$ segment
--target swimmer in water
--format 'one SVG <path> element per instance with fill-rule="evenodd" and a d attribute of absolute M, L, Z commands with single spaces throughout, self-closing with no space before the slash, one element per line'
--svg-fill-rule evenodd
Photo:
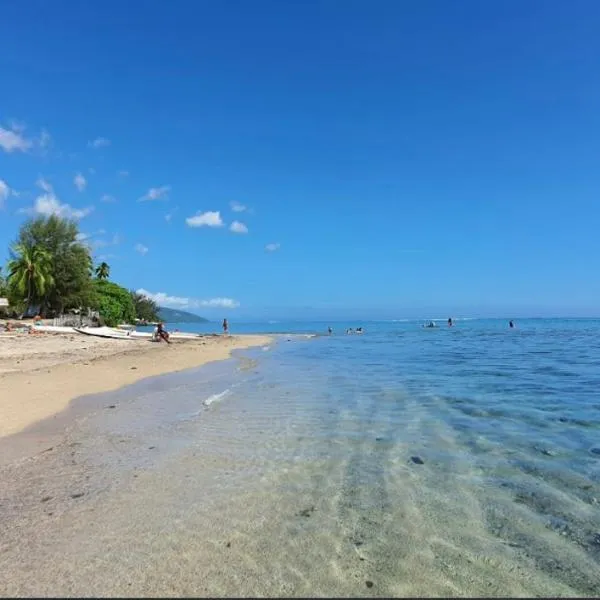
<path fill-rule="evenodd" d="M 452 318 L 448 318 L 448 326 L 451 327 L 453 326 L 453 323 Z"/>
<path fill-rule="evenodd" d="M 514 323 L 511 319 L 509 322 L 509 328 L 514 328 Z"/>

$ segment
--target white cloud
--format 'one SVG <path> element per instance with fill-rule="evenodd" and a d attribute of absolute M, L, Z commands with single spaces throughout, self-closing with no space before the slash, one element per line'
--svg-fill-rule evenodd
<path fill-rule="evenodd" d="M 117 172 L 117 175 L 124 178 L 129 176 L 129 171 L 125 170 L 121 170 Z"/>
<path fill-rule="evenodd" d="M 79 220 L 87 216 L 95 209 L 91 206 L 81 209 L 76 209 L 67 204 L 61 203 L 50 184 L 45 179 L 38 179 L 37 185 L 45 192 L 36 198 L 33 207 L 27 208 L 20 211 L 28 214 L 47 216 L 55 215 L 63 218 Z"/>
<path fill-rule="evenodd" d="M 0 146 L 5 152 L 10 153 L 14 151 L 18 151 L 25 152 L 31 148 L 33 144 L 33 142 L 23 136 L 21 128 L 15 128 L 15 124 L 13 124 L 10 129 L 6 129 L 0 126 Z"/>
<path fill-rule="evenodd" d="M 248 230 L 247 226 L 243 223 L 238 221 L 233 221 L 230 226 L 230 231 L 234 233 L 241 234 L 247 234 Z"/>
<path fill-rule="evenodd" d="M 149 250 L 149 248 L 144 245 L 140 243 L 137 243 L 134 248 L 136 252 L 137 252 L 143 256 L 147 254 Z"/>
<path fill-rule="evenodd" d="M 231 309 L 239 307 L 240 303 L 235 300 L 228 298 L 214 298 L 207 300 L 202 300 L 198 301 L 200 307 L 219 308 L 229 308 Z"/>
<path fill-rule="evenodd" d="M 186 218 L 186 222 L 189 227 L 201 227 L 205 226 L 210 227 L 222 227 L 224 224 L 219 211 L 208 211 L 203 213 L 199 212 L 194 216 Z"/>
<path fill-rule="evenodd" d="M 171 222 L 172 218 L 173 215 L 169 213 L 165 215 L 165 220 L 167 223 Z"/>
<path fill-rule="evenodd" d="M 55 215 L 60 217 L 79 220 L 87 216 L 93 211 L 93 207 L 87 207 L 83 209 L 76 209 L 67 204 L 61 204 L 57 197 L 53 194 L 43 194 L 36 198 L 33 208 L 28 211 L 39 215 L 48 216 Z"/>
<path fill-rule="evenodd" d="M 116 198 L 108 194 L 104 194 L 101 198 L 101 202 L 108 203 L 112 203 L 116 202 Z"/>
<path fill-rule="evenodd" d="M 278 243 L 270 243 L 265 246 L 265 250 L 268 252 L 274 252 L 280 249 L 280 244 Z"/>
<path fill-rule="evenodd" d="M 11 193 L 11 191 L 8 185 L 6 182 L 0 179 L 0 209 L 2 209 L 4 205 L 5 202 L 8 198 Z"/>
<path fill-rule="evenodd" d="M 103 137 L 99 137 L 89 142 L 88 143 L 88 147 L 95 149 L 99 149 L 105 147 L 110 146 L 111 142 L 107 139 Z"/>
<path fill-rule="evenodd" d="M 184 297 L 171 296 L 163 292 L 153 293 L 142 288 L 137 290 L 137 293 L 145 296 L 155 301 L 160 306 L 183 309 L 188 308 L 220 308 L 231 309 L 239 307 L 240 303 L 235 300 L 228 298 L 214 298 L 206 300 L 202 300 Z"/>
<path fill-rule="evenodd" d="M 163 186 L 155 188 L 150 188 L 146 194 L 139 199 L 139 201 L 153 201 L 167 199 L 168 192 L 170 191 L 170 186 Z"/>
<path fill-rule="evenodd" d="M 11 153 L 15 151 L 26 152 L 34 148 L 44 152 L 51 142 L 51 135 L 43 128 L 38 137 L 29 138 L 25 136 L 25 125 L 14 121 L 9 125 L 9 130 L 0 126 L 0 148 L 6 152 Z"/>
<path fill-rule="evenodd" d="M 78 191 L 82 192 L 85 188 L 87 184 L 87 180 L 85 178 L 81 173 L 77 173 L 74 178 L 73 182 Z"/>
<path fill-rule="evenodd" d="M 247 210 L 247 207 L 236 201 L 232 201 L 231 203 L 230 201 L 230 207 L 232 211 L 237 212 L 243 212 Z"/>

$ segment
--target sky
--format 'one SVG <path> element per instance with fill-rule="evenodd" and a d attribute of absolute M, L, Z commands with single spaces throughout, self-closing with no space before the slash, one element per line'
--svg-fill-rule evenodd
<path fill-rule="evenodd" d="M 216 318 L 398 318 L 429 315 L 478 316 L 599 316 L 600 280 L 600 3 L 593 1 L 421 1 L 205 0 L 139 1 L 9 0 L 2 5 L 0 68 L 0 263 L 4 263 L 20 224 L 33 215 L 61 214 L 78 220 L 83 241 L 91 246 L 95 260 L 108 262 L 113 280 L 129 288 L 145 290 L 162 304 Z"/>

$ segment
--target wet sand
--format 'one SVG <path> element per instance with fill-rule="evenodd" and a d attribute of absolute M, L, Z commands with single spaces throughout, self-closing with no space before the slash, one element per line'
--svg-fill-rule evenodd
<path fill-rule="evenodd" d="M 124 340 L 106 339 L 74 334 L 42 334 L 2 333 L 0 337 L 0 438 L 23 430 L 34 423 L 55 415 L 66 408 L 73 398 L 113 390 L 148 377 L 188 369 L 228 358 L 232 351 L 270 343 L 270 337 L 254 335 L 234 336 L 208 336 L 195 340 L 174 340 L 172 344 L 154 343 L 144 340 Z"/>

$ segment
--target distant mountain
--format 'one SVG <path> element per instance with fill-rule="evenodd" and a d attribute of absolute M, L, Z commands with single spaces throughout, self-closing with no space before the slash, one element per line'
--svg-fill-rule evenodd
<path fill-rule="evenodd" d="M 195 314 L 184 311 L 177 310 L 164 307 L 160 307 L 158 313 L 159 318 L 166 323 L 199 323 L 208 322 L 208 320 Z"/>

